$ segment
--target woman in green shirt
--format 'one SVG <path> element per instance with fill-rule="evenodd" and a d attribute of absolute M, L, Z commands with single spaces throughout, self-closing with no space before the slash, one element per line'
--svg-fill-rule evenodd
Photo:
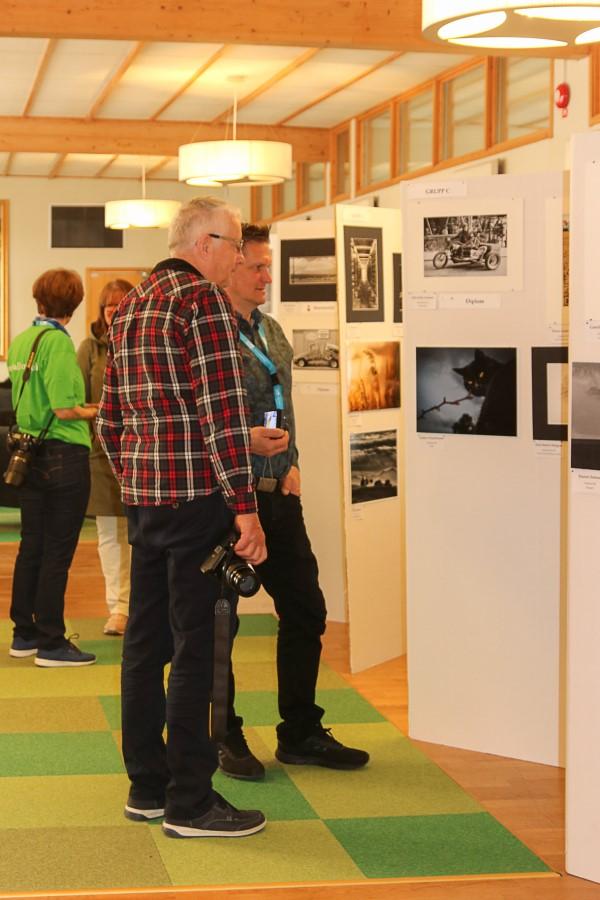
<path fill-rule="evenodd" d="M 8 349 L 8 368 L 12 386 L 12 397 L 19 433 L 38 437 L 46 430 L 45 439 L 34 455 L 24 484 L 19 488 L 19 502 L 21 510 L 21 539 L 13 576 L 11 618 L 14 624 L 14 634 L 9 653 L 12 657 L 35 656 L 35 664 L 42 667 L 83 666 L 95 662 L 95 655 L 82 651 L 65 636 L 64 598 L 69 570 L 83 521 L 90 489 L 89 455 L 90 441 L 88 421 L 96 415 L 96 406 L 85 406 L 85 391 L 72 340 L 65 328 L 83 297 L 83 285 L 78 274 L 61 268 L 44 272 L 32 286 L 39 313 L 31 326 L 15 338 Z M 49 329 L 37 346 L 30 377 L 22 390 L 23 374 L 33 345 L 41 329 Z"/>

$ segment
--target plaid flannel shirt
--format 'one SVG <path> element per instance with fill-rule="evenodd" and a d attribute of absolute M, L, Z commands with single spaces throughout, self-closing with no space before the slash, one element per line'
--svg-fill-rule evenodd
<path fill-rule="evenodd" d="M 228 506 L 237 514 L 256 512 L 249 448 L 249 429 L 242 369 L 237 344 L 237 326 L 229 302 L 190 263 L 174 258 L 158 264 L 148 278 L 124 298 L 112 321 L 102 397 L 96 422 L 98 436 L 120 483 L 123 502 L 128 505 L 163 505 L 186 501 L 221 490 Z"/>

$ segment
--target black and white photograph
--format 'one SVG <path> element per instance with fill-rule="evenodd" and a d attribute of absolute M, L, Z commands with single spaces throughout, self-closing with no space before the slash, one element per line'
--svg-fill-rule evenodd
<path fill-rule="evenodd" d="M 508 215 L 499 214 L 428 217 L 423 218 L 423 273 L 425 277 L 452 278 L 468 276 L 506 276 L 508 272 Z"/>
<path fill-rule="evenodd" d="M 334 238 L 318 238 L 314 239 L 281 240 L 281 302 L 331 302 L 336 300 L 337 284 L 337 274 Z"/>
<path fill-rule="evenodd" d="M 400 407 L 400 345 L 398 341 L 386 341 L 384 342 L 352 342 L 348 348 L 348 412 L 355 412 Z"/>
<path fill-rule="evenodd" d="M 397 496 L 397 434 L 395 430 L 387 430 L 350 435 L 351 489 L 352 505 Z"/>
<path fill-rule="evenodd" d="M 403 323 L 403 292 L 402 269 L 402 253 L 393 253 L 393 322 L 397 324 Z"/>
<path fill-rule="evenodd" d="M 571 401 L 572 405 L 571 422 L 572 426 L 571 445 L 571 468 L 600 470 L 600 363 L 592 362 L 572 363 L 572 386 Z"/>
<path fill-rule="evenodd" d="M 297 369 L 314 369 L 337 370 L 339 366 L 339 331 L 331 329 L 294 329 L 292 337 L 293 349 L 293 367 Z"/>
<path fill-rule="evenodd" d="M 384 320 L 382 242 L 382 229 L 378 228 L 344 226 L 344 235 L 346 290 L 346 322 L 379 322 Z"/>
<path fill-rule="evenodd" d="M 417 389 L 417 432 L 506 436 L 517 436 L 516 348 L 416 348 Z"/>
<path fill-rule="evenodd" d="M 568 440 L 567 409 L 568 385 L 568 348 L 564 346 L 553 346 L 549 347 L 532 347 L 532 423 L 534 440 L 545 440 L 564 441 Z"/>

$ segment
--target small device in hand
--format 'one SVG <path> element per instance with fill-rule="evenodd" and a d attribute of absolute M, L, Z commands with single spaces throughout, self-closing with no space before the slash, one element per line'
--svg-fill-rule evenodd
<path fill-rule="evenodd" d="M 264 413 L 264 427 L 273 429 L 282 427 L 282 410 L 272 410 Z"/>
<path fill-rule="evenodd" d="M 233 528 L 219 542 L 200 566 L 200 571 L 204 574 L 212 574 L 220 577 L 223 583 L 236 593 L 244 597 L 251 597 L 260 589 L 260 578 L 252 566 L 236 555 L 233 549 L 240 536 Z"/>

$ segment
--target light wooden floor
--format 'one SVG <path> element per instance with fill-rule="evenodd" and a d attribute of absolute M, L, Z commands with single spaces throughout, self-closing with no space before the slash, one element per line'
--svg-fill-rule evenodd
<path fill-rule="evenodd" d="M 564 773 L 556 768 L 418 742 L 420 748 L 509 829 L 558 872 L 564 873 Z M 174 900 L 192 894 L 200 900 L 221 900 L 235 898 L 243 900 L 352 900 L 389 900 L 393 898 L 417 900 L 600 900 L 600 885 L 565 875 L 555 878 L 529 878 L 446 882 L 354 885 L 331 885 L 260 888 L 232 888 L 135 894 L 139 898 L 159 897 Z M 407 729 L 407 688 L 405 659 L 397 659 L 352 677 L 348 672 L 347 630 L 345 625 L 331 623 L 326 634 L 324 655 L 330 665 L 403 731 Z M 74 616 L 104 615 L 103 584 L 94 543 L 82 543 L 78 548 L 71 573 L 67 595 L 67 614 Z M 8 616 L 11 576 L 16 545 L 0 544 L 0 617 Z M 112 893 L 113 898 L 129 895 Z M 85 894 L 92 898 L 107 895 Z"/>

